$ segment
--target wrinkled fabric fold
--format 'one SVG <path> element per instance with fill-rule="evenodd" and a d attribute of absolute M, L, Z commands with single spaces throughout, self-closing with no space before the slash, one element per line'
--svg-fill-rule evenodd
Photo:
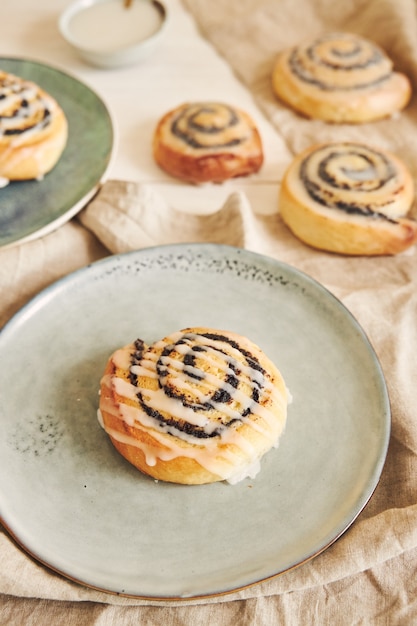
<path fill-rule="evenodd" d="M 393 436 L 385 467 L 378 487 L 370 502 L 350 529 L 330 548 L 301 567 L 228 596 L 204 600 L 208 602 L 219 602 L 307 590 L 319 585 L 327 585 L 358 574 L 417 548 L 417 507 L 412 476 L 403 471 L 400 479 L 405 489 L 392 490 L 398 481 L 397 470 L 406 459 L 411 469 L 416 466 L 416 436 L 412 402 L 414 387 L 412 383 L 417 377 L 412 348 L 417 341 L 413 323 L 416 301 L 413 285 L 416 279 L 415 254 L 411 253 L 394 258 L 375 259 L 345 258 L 311 250 L 290 236 L 278 215 L 260 216 L 254 213 L 246 196 L 241 192 L 232 193 L 218 210 L 208 215 L 192 215 L 170 206 L 160 193 L 150 185 L 113 180 L 104 184 L 98 195 L 78 218 L 113 254 L 160 244 L 202 241 L 229 244 L 272 256 L 296 266 L 323 283 L 355 314 L 373 343 L 385 371 L 393 409 Z M 82 588 L 48 572 L 19 553 L 20 575 L 9 580 L 0 576 L 0 588 L 5 593 L 68 600 L 90 600 L 120 604 L 159 604 L 155 601 L 120 598 Z M 12 560 L 15 548 L 3 537 L 3 553 L 9 552 Z M 384 277 L 383 284 L 374 285 L 377 274 Z M 201 600 L 191 600 L 186 603 L 201 603 Z"/>
<path fill-rule="evenodd" d="M 42 239 L 0 251 L 0 277 L 1 281 L 0 324 L 4 323 L 37 292 L 59 278 L 104 256 L 167 243 L 208 242 L 236 246 L 273 257 L 296 267 L 324 285 L 356 317 L 374 347 L 386 380 L 393 414 L 390 445 L 380 480 L 372 498 L 349 529 L 328 549 L 293 570 L 240 591 L 216 597 L 169 602 L 117 596 L 84 587 L 53 572 L 30 557 L 0 527 L 0 589 L 3 611 L 9 622 L 17 625 L 15 614 L 38 617 L 40 624 L 46 605 L 63 624 L 66 610 L 72 609 L 82 624 L 129 623 L 139 619 L 143 623 L 238 623 L 244 625 L 281 623 L 285 624 L 320 623 L 325 614 L 328 624 L 383 623 L 409 624 L 417 617 L 417 416 L 415 388 L 417 377 L 417 248 L 395 257 L 349 258 L 309 248 L 292 236 L 278 215 L 258 215 L 243 192 L 234 192 L 210 214 L 196 215 L 170 204 L 156 186 L 110 179 L 77 218 Z M 417 90 L 417 13 L 414 0 L 372 2 L 363 0 L 340 4 L 324 0 L 300 4 L 287 0 L 183 0 L 205 37 L 226 60 L 248 90 L 293 155 L 315 142 L 350 140 L 366 141 L 397 153 L 404 160 L 417 181 L 417 104 L 415 98 L 403 114 L 374 124 L 337 126 L 302 118 L 278 102 L 271 91 L 270 74 L 276 53 L 305 36 L 336 28 L 350 29 L 375 40 L 391 53 L 396 68 L 408 74 Z M 133 612 L 139 605 L 144 612 Z"/>
<path fill-rule="evenodd" d="M 112 180 L 105 183 L 97 196 L 79 216 L 80 221 L 95 234 L 104 245 L 113 253 L 121 253 L 146 247 L 171 243 L 204 242 L 209 241 L 213 243 L 225 244 L 245 248 L 251 232 L 252 213 L 246 196 L 240 192 L 231 193 L 221 208 L 207 215 L 197 215 L 181 211 L 169 205 L 161 194 L 149 185 L 123 181 Z"/>
<path fill-rule="evenodd" d="M 381 480 L 371 500 L 348 531 L 324 552 L 298 568 L 230 595 L 207 599 L 186 600 L 184 604 L 218 603 L 311 590 L 320 586 L 333 584 L 380 566 L 417 548 L 417 513 L 415 475 L 417 452 L 417 428 L 413 403 L 417 366 L 414 358 L 417 335 L 414 322 L 417 304 L 414 287 L 416 283 L 415 250 L 397 257 L 380 259 L 346 258 L 310 249 L 290 235 L 278 215 L 256 215 L 243 192 L 233 192 L 217 210 L 208 215 L 191 215 L 171 206 L 154 187 L 131 182 L 112 180 L 104 184 L 100 191 L 80 215 L 79 220 L 90 234 L 86 241 L 98 241 L 96 248 L 101 252 L 103 245 L 111 253 L 117 254 L 154 245 L 185 242 L 208 242 L 233 245 L 272 256 L 297 267 L 322 283 L 344 303 L 362 325 L 374 346 L 386 374 L 393 412 L 392 438 Z M 4 533 L 0 535 L 0 549 L 4 559 L 14 566 L 0 570 L 0 593 L 26 598 L 35 597 L 72 602 L 86 600 L 123 606 L 132 605 L 159 605 L 160 601 L 124 598 L 85 588 L 51 572 L 29 558 Z M 5 267 L 8 258 L 16 262 L 16 255 L 25 256 L 33 246 L 47 246 L 50 250 L 62 241 L 62 230 L 48 236 L 42 243 L 36 242 L 2 252 Z M 71 223 L 64 227 L 74 236 L 81 235 L 82 227 Z M 383 277 L 383 281 L 375 283 L 375 276 Z M 183 601 L 174 601 L 177 606 Z"/>

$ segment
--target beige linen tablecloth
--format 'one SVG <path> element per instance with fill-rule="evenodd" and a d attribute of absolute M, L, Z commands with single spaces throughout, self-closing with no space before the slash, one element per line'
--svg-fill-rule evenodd
<path fill-rule="evenodd" d="M 208 624 L 212 625 L 385 624 L 417 624 L 417 407 L 416 403 L 417 355 L 417 248 L 396 257 L 372 258 L 347 258 L 310 249 L 294 238 L 281 221 L 279 215 L 263 215 L 237 190 L 214 215 L 189 216 L 163 199 L 151 186 L 110 180 L 80 217 L 38 241 L 0 251 L 0 321 L 2 325 L 39 290 L 61 276 L 107 254 L 163 243 L 182 241 L 211 241 L 228 243 L 263 253 L 291 264 L 317 279 L 341 300 L 361 323 L 375 348 L 387 380 L 392 407 L 392 433 L 386 462 L 379 485 L 366 508 L 348 531 L 324 553 L 296 569 L 242 591 L 212 599 L 162 602 L 123 598 L 91 590 L 58 576 L 26 556 L 3 530 L 0 534 L 0 624 L 107 624 Z M 223 55 L 249 89 L 288 147 L 287 158 L 315 140 L 360 139 L 391 149 L 404 159 L 417 182 L 417 111 L 416 100 L 397 118 L 359 127 L 329 125 L 300 118 L 274 100 L 270 86 L 270 73 L 276 52 L 310 34 L 343 27 L 373 38 L 390 51 L 398 68 L 406 71 L 413 81 L 417 94 L 417 23 L 415 2 L 404 0 L 394 2 L 365 0 L 340 4 L 327 0 L 295 3 L 288 0 L 187 0 L 186 4 L 198 22 L 203 33 Z"/>

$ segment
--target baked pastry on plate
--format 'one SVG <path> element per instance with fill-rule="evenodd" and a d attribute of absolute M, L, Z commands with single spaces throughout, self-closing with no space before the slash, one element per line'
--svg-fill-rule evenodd
<path fill-rule="evenodd" d="M 406 217 L 414 200 L 414 184 L 410 173 L 401 160 L 389 152 L 358 143 L 347 142 L 343 143 L 329 143 L 310 147 L 295 157 L 285 173 L 280 189 L 279 206 L 282 219 L 298 238 L 311 246 L 328 251 L 352 255 L 390 255 L 404 251 L 417 241 L 417 222 Z"/>
<path fill-rule="evenodd" d="M 155 479 L 184 484 L 202 484 L 225 480 L 235 483 L 249 476 L 253 478 L 260 468 L 260 457 L 277 444 L 286 423 L 288 392 L 280 372 L 259 347 L 246 338 L 235 333 L 205 328 L 189 328 L 173 333 L 149 347 L 139 340 L 116 351 L 109 358 L 100 386 L 99 419 L 116 449 L 131 463 L 141 471 Z"/>
<path fill-rule="evenodd" d="M 284 51 L 279 54 L 273 70 L 272 79 L 273 89 L 277 97 L 298 112 L 308 117 L 331 122 L 359 123 L 372 121 L 390 116 L 404 108 L 409 102 L 411 95 L 411 85 L 409 80 L 404 74 L 393 71 L 393 63 L 383 50 L 369 40 L 350 33 L 336 33 L 327 34 Z"/>
<path fill-rule="evenodd" d="M 233 177 L 249 175 L 258 171 L 263 163 L 263 150 L 260 136 L 254 122 L 247 113 L 229 105 L 217 102 L 202 102 L 198 103 L 186 103 L 166 113 L 158 123 L 153 137 L 153 151 L 155 160 L 160 167 L 173 176 L 195 184 L 207 182 L 220 183 Z"/>
<path fill-rule="evenodd" d="M 67 142 L 68 126 L 65 114 L 54 98 L 48 94 L 36 84 L 4 71 L 0 71 L 0 177 L 7 180 L 40 179 L 55 166 L 63 151 Z"/>

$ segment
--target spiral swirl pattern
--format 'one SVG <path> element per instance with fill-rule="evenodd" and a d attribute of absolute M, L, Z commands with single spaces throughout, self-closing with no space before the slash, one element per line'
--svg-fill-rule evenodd
<path fill-rule="evenodd" d="M 195 149 L 223 149 L 237 146 L 246 140 L 250 134 L 246 123 L 242 118 L 237 110 L 227 105 L 219 103 L 198 103 L 184 106 L 171 121 L 171 133 L 188 146 Z"/>
<path fill-rule="evenodd" d="M 326 35 L 308 44 L 294 48 L 289 57 L 289 64 L 294 75 L 300 80 L 325 91 L 348 91 L 376 86 L 390 78 L 392 71 L 392 63 L 382 50 L 368 40 L 346 33 L 336 33 Z"/>
<path fill-rule="evenodd" d="M 403 109 L 409 102 L 412 91 L 410 80 L 402 73 L 394 71 L 392 62 L 385 52 L 369 40 L 350 33 L 337 33 L 332 33 L 283 51 L 278 55 L 272 74 L 272 82 L 275 95 L 294 110 L 310 118 L 339 123 L 362 123 L 385 118 Z"/>
<path fill-rule="evenodd" d="M 295 157 L 285 173 L 280 190 L 279 202 L 281 218 L 299 239 L 316 248 L 333 252 L 352 255 L 391 255 L 404 251 L 417 241 L 417 222 L 407 216 L 414 201 L 414 183 L 411 174 L 403 162 L 393 153 L 356 142 L 324 144 L 310 147 Z"/>
<path fill-rule="evenodd" d="M 148 347 L 140 341 L 119 350 L 113 355 L 101 383 L 100 409 L 103 417 L 103 426 L 115 445 L 136 467 L 158 478 L 174 482 L 197 483 L 249 476 L 248 468 L 259 467 L 259 458 L 277 443 L 285 424 L 288 398 L 287 389 L 280 373 L 259 347 L 243 337 L 234 333 L 204 328 L 189 328 L 172 334 Z M 192 477 L 181 468 L 188 462 L 192 469 Z M 174 471 L 170 468 L 178 463 Z"/>
<path fill-rule="evenodd" d="M 398 195 L 405 184 L 401 172 L 394 161 L 387 154 L 362 144 L 354 143 L 341 143 L 324 145 L 309 153 L 302 161 L 300 167 L 300 176 L 302 183 L 311 199 L 324 207 L 341 210 L 349 214 L 378 217 L 389 219 L 404 214 L 403 206 L 399 207 L 397 201 Z"/>
<path fill-rule="evenodd" d="M 16 144 L 19 137 L 25 138 L 32 133 L 39 132 L 48 127 L 51 123 L 54 105 L 54 101 L 38 88 L 35 84 L 5 72 L 0 72 L 0 140 L 12 140 Z"/>
<path fill-rule="evenodd" d="M 241 423 L 260 408 L 259 402 L 262 395 L 266 396 L 272 394 L 272 386 L 264 369 L 255 355 L 232 339 L 223 334 L 186 332 L 181 332 L 153 346 L 139 361 L 134 357 L 130 368 L 132 384 L 139 387 L 137 394 L 141 408 L 149 416 L 158 421 L 158 426 L 163 428 L 180 436 L 184 434 L 201 439 L 220 436 L 225 428 L 235 423 Z M 152 392 L 144 381 L 149 377 L 157 380 L 157 390 Z M 187 419 L 183 419 L 186 412 Z"/>

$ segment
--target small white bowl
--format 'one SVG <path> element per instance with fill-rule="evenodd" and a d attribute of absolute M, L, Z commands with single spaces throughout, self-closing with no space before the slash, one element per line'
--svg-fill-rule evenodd
<path fill-rule="evenodd" d="M 106 68 L 112 68 L 134 64 L 147 57 L 158 43 L 165 29 L 168 18 L 167 8 L 160 0 L 132 0 L 130 7 L 124 7 L 124 0 L 75 0 L 61 15 L 59 21 L 59 29 L 61 34 L 82 59 L 95 66 Z"/>

